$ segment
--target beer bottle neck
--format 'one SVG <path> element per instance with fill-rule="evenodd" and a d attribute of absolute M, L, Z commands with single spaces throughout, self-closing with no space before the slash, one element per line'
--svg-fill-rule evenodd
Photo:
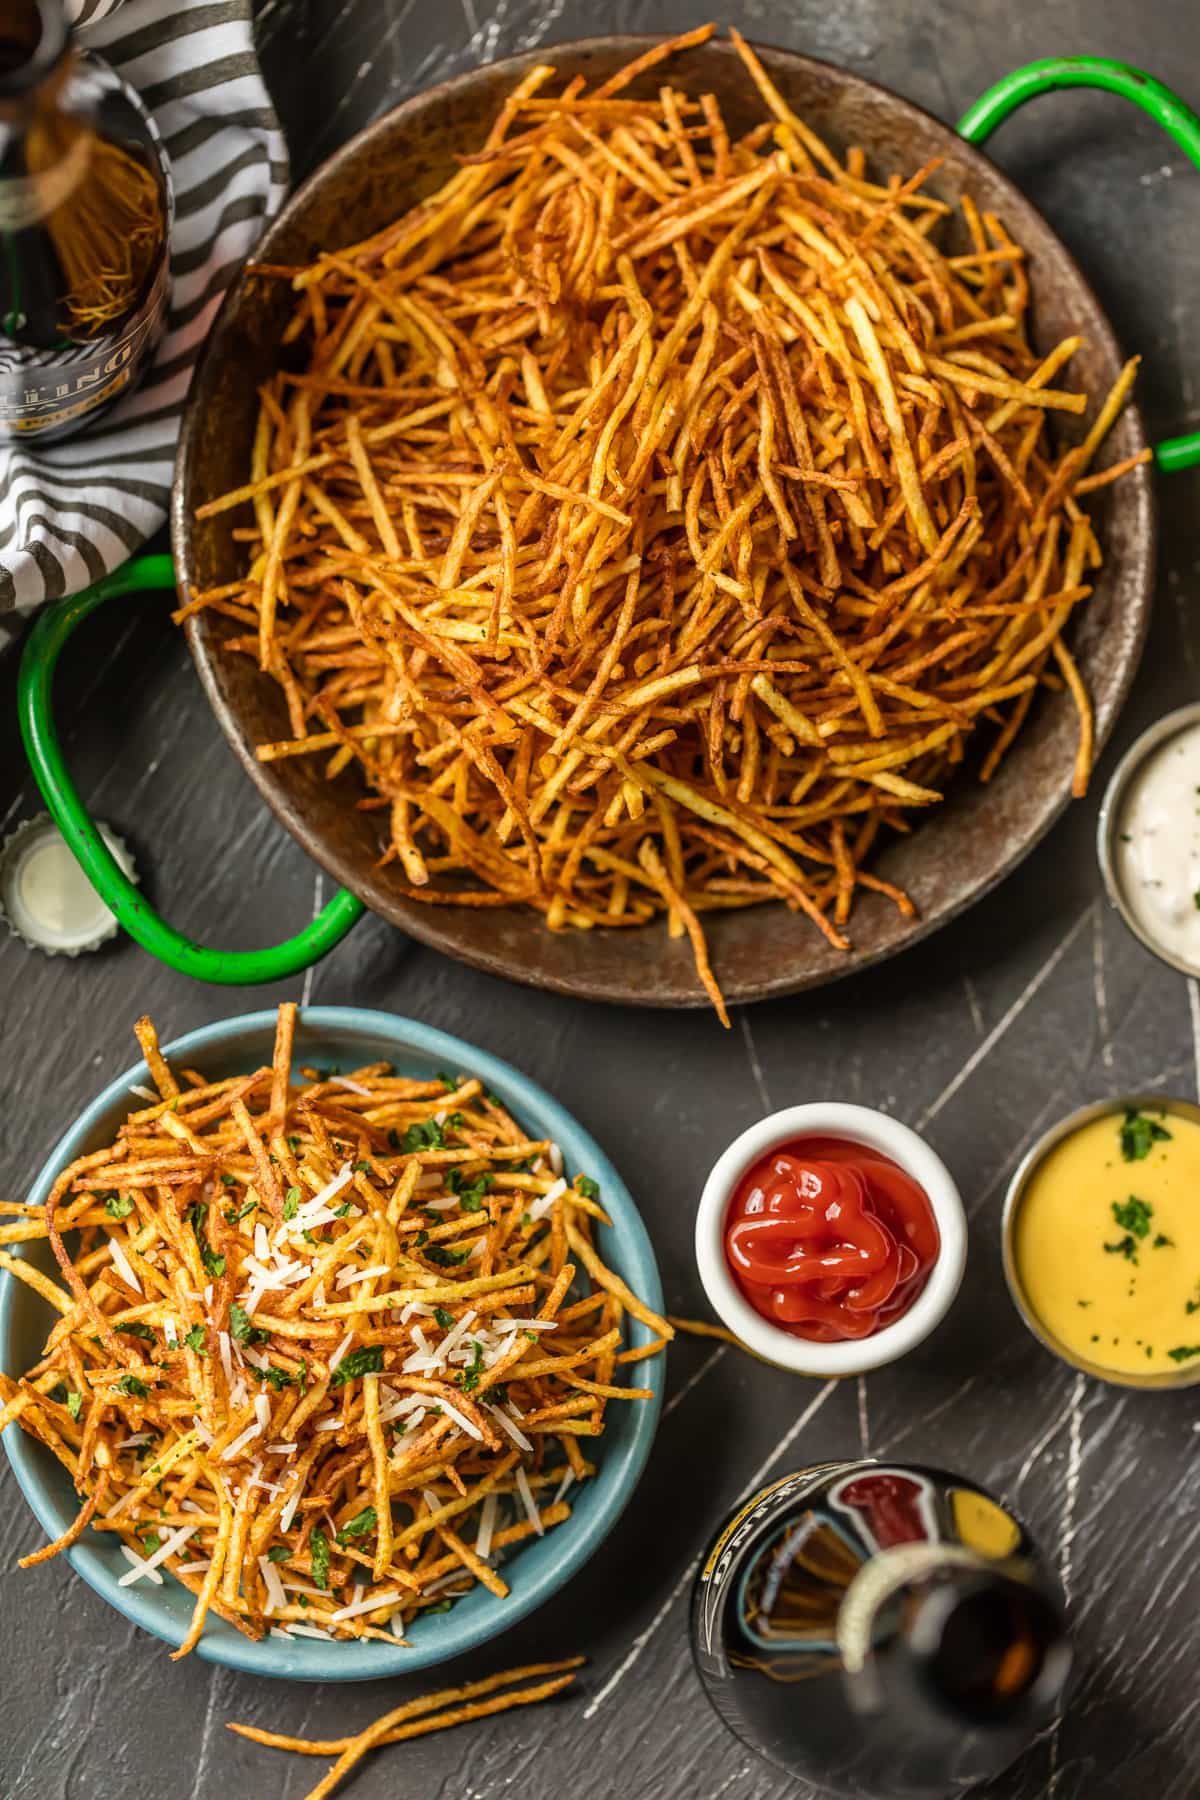
<path fill-rule="evenodd" d="M 6 0 L 0 15 L 0 99 L 10 99 L 35 90 L 51 77 L 66 53 L 71 40 L 62 0 Z"/>
<path fill-rule="evenodd" d="M 1051 1716 L 1066 1684 L 1072 1657 L 1061 1613 L 1053 1598 L 1017 1564 L 1001 1566 L 957 1545 L 906 1545 L 882 1552 L 858 1573 L 846 1594 L 839 1614 L 838 1638 L 847 1673 L 865 1711 L 899 1702 L 970 1728 L 1012 1728 Z"/>

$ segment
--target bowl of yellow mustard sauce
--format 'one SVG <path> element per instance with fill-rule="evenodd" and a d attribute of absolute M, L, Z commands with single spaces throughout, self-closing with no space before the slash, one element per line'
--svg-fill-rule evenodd
<path fill-rule="evenodd" d="M 1034 1334 L 1061 1359 L 1098 1378 L 1124 1386 L 1175 1388 L 1200 1381 L 1200 1106 L 1152 1094 L 1094 1102 L 1063 1119 L 1030 1150 L 1013 1177 L 1005 1201 L 1002 1223 L 1004 1270 L 1015 1305 Z"/>

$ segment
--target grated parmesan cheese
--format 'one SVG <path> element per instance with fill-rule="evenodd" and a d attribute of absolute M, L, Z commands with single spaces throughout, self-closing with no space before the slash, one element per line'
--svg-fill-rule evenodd
<path fill-rule="evenodd" d="M 163 1541 L 158 1549 L 148 1558 L 140 1558 L 126 1546 L 121 1546 L 126 1555 L 135 1565 L 129 1572 L 119 1578 L 118 1585 L 127 1586 L 147 1576 L 151 1577 L 161 1584 L 162 1578 L 157 1572 L 159 1565 L 177 1552 L 198 1530 L 198 1526 L 185 1526 L 179 1528 Z"/>
<path fill-rule="evenodd" d="M 545 1528 L 542 1522 L 529 1482 L 527 1472 L 522 1464 L 518 1464 L 515 1471 L 515 1478 L 517 1489 L 530 1522 L 535 1532 L 539 1537 L 544 1535 Z"/>
<path fill-rule="evenodd" d="M 264 1554 L 258 1558 L 258 1564 L 267 1592 L 267 1600 L 263 1610 L 266 1616 L 286 1608 L 287 1602 L 279 1572 Z"/>
<path fill-rule="evenodd" d="M 478 1531 L 474 1548 L 478 1556 L 486 1560 L 490 1555 L 498 1508 L 498 1497 L 494 1491 L 486 1496 L 482 1506 Z"/>
<path fill-rule="evenodd" d="M 390 1590 L 385 1593 L 356 1601 L 352 1604 L 338 1610 L 329 1615 L 331 1622 L 341 1622 L 357 1616 L 398 1604 L 403 1597 L 398 1590 Z"/>
<path fill-rule="evenodd" d="M 233 1460 L 255 1437 L 261 1434 L 264 1426 L 256 1419 L 222 1452 L 220 1460 L 226 1462 Z"/>
<path fill-rule="evenodd" d="M 523 1434 L 508 1415 L 498 1407 L 485 1402 L 485 1408 L 519 1448 L 527 1452 L 532 1452 L 533 1446 L 529 1439 Z"/>
<path fill-rule="evenodd" d="M 140 1283 L 117 1236 L 113 1235 L 108 1241 L 112 1261 L 123 1279 L 139 1294 L 143 1291 Z"/>

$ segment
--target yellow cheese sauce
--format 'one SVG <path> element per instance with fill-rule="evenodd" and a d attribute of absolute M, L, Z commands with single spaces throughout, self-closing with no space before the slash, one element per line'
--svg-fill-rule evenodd
<path fill-rule="evenodd" d="M 1200 1123 L 1182 1114 L 1151 1107 L 1137 1113 L 1114 1112 L 1084 1124 L 1052 1148 L 1028 1180 L 1014 1223 L 1013 1251 L 1018 1279 L 1030 1311 L 1071 1354 L 1122 1373 L 1174 1372 L 1200 1362 Z"/>

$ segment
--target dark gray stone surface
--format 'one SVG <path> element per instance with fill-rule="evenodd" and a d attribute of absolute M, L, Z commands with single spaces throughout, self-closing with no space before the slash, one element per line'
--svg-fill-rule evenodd
<path fill-rule="evenodd" d="M 759 1474 L 857 1450 L 956 1464 L 1008 1496 L 1062 1563 L 1083 1669 L 1068 1717 L 988 1792 L 992 1800 L 1192 1800 L 1200 1789 L 1194 1638 L 1197 1598 L 1196 1392 L 1143 1396 L 1076 1378 L 1025 1335 L 1003 1290 L 997 1229 L 1003 1185 L 1027 1141 L 1065 1109 L 1124 1086 L 1195 1095 L 1200 1036 L 1197 992 L 1135 945 L 1103 900 L 1091 848 L 1097 797 L 1101 781 L 1006 886 L 934 942 L 860 981 L 738 1015 L 728 1037 L 705 1015 L 633 1015 L 508 987 L 443 961 L 368 920 L 310 977 L 274 992 L 206 990 L 159 967 L 126 941 L 81 962 L 49 961 L 0 940 L 0 1187 L 19 1195 L 76 1109 L 133 1058 L 130 1022 L 148 1008 L 166 1036 L 283 996 L 382 1006 L 438 1024 L 518 1063 L 572 1108 L 620 1164 L 654 1236 L 671 1310 L 702 1312 L 689 1235 L 702 1176 L 729 1137 L 769 1106 L 822 1095 L 880 1104 L 923 1129 L 957 1175 L 972 1213 L 967 1285 L 948 1323 L 901 1367 L 824 1390 L 694 1340 L 671 1351 L 669 1403 L 648 1473 L 617 1532 L 567 1593 L 446 1679 L 583 1649 L 591 1660 L 580 1698 L 381 1753 L 352 1788 L 360 1800 L 698 1796 L 702 1800 L 803 1800 L 801 1789 L 751 1761 L 708 1710 L 690 1666 L 684 1627 L 689 1568 L 710 1528 Z M 40 1536 L 0 1463 L 0 1800 L 300 1800 L 323 1765 L 278 1757 L 225 1734 L 229 1717 L 326 1735 L 359 1725 L 430 1681 L 299 1689 L 169 1660 L 163 1647 L 126 1625 L 61 1564 L 22 1575 L 13 1564 Z M 177 924 L 208 941 L 246 947 L 295 929 L 310 916 L 322 882 L 257 802 L 219 737 L 163 605 L 131 603 L 92 622 L 63 668 L 60 714 L 82 791 L 134 846 L 152 894 Z M 1044 209 L 1095 281 L 1126 344 L 1145 351 L 1142 400 L 1159 435 L 1197 425 L 1200 177 L 1148 121 L 1111 99 L 1073 95 L 1043 100 L 998 136 L 995 153 Z M 847 63 L 952 119 L 1004 69 L 1041 54 L 1094 51 L 1137 61 L 1200 101 L 1200 32 L 1193 0 L 839 0 L 740 0 L 727 10 L 750 35 Z M 262 0 L 262 54 L 302 172 L 394 99 L 477 60 L 602 29 L 672 29 L 704 19 L 703 3 L 624 0 Z M 1199 475 L 1161 482 L 1164 536 L 1151 646 L 1117 739 L 1196 693 Z M 0 820 L 5 831 L 38 809 L 13 723 L 14 661 L 0 667 Z"/>

